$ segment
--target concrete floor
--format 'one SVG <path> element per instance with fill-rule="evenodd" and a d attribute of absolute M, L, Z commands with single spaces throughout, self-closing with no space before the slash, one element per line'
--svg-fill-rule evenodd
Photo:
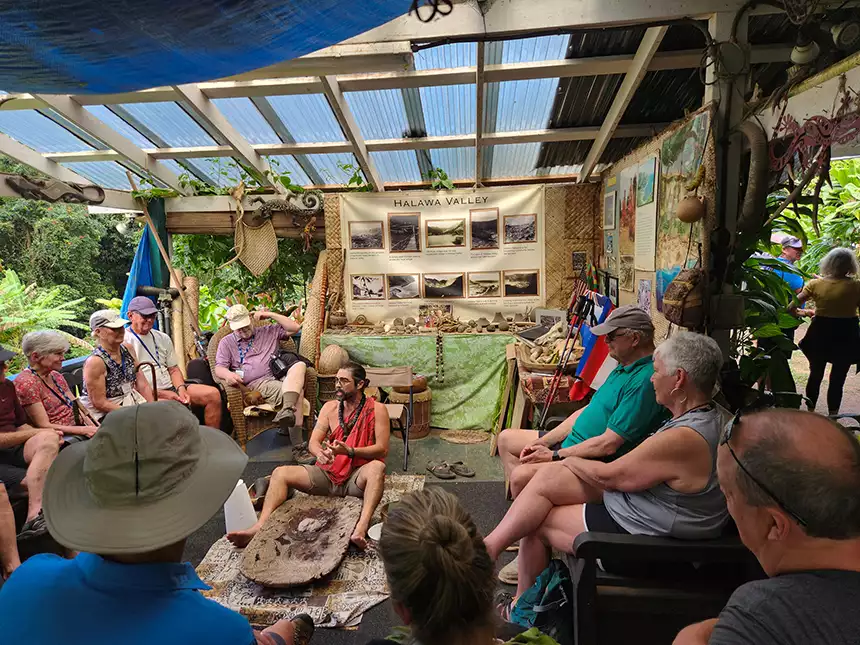
<path fill-rule="evenodd" d="M 498 457 L 491 457 L 489 453 L 490 445 L 489 436 L 487 441 L 477 444 L 453 444 L 441 438 L 442 430 L 433 429 L 428 437 L 420 439 L 410 439 L 409 446 L 410 450 L 407 473 L 427 475 L 428 481 L 438 481 L 425 470 L 429 460 L 462 461 L 476 471 L 476 476 L 468 481 L 504 481 L 502 465 Z M 247 446 L 247 452 L 253 462 L 269 462 L 292 463 L 290 438 L 279 435 L 276 429 L 271 429 L 257 436 Z M 387 468 L 388 473 L 403 472 L 403 442 L 398 434 L 392 433 Z"/>

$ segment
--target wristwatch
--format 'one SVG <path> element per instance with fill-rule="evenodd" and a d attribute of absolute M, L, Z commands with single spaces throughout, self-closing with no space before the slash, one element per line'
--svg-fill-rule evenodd
<path fill-rule="evenodd" d="M 564 458 L 560 455 L 559 450 L 554 450 L 552 456 L 552 460 L 553 462 L 560 461 Z"/>

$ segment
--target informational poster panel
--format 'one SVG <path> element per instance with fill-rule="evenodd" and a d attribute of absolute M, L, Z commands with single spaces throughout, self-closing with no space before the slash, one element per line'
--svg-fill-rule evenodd
<path fill-rule="evenodd" d="M 344 283 L 348 318 L 363 314 L 372 322 L 410 316 L 416 317 L 434 307 L 451 307 L 453 315 L 464 321 L 501 312 L 506 314 L 519 313 L 545 304 L 544 237 L 544 187 L 535 187 L 467 190 L 345 194 L 341 196 L 342 245 L 346 252 Z"/>

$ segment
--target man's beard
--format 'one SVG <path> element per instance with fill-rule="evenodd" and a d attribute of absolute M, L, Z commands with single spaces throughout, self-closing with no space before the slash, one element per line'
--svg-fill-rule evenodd
<path fill-rule="evenodd" d="M 336 388 L 335 392 L 335 396 L 338 401 L 348 402 L 352 402 L 358 399 L 358 391 L 351 393 L 347 393 L 341 388 Z"/>

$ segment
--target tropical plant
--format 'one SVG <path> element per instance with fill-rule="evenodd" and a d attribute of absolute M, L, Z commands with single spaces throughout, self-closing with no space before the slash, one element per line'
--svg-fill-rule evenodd
<path fill-rule="evenodd" d="M 96 303 L 103 306 L 104 308 L 109 309 L 121 310 L 123 302 L 122 298 L 115 297 L 108 299 L 99 298 L 95 300 Z"/>
<path fill-rule="evenodd" d="M 48 288 L 41 288 L 34 284 L 25 285 L 14 270 L 7 269 L 0 280 L 0 343 L 12 351 L 21 352 L 21 339 L 28 332 L 41 329 L 54 329 L 65 333 L 71 344 L 83 350 L 92 350 L 88 343 L 68 334 L 68 330 L 88 330 L 88 326 L 78 321 L 77 307 L 83 302 L 84 298 L 69 299 L 68 287 L 57 286 Z M 16 357 L 10 364 L 10 371 L 15 371 L 23 365 L 23 357 Z"/>
<path fill-rule="evenodd" d="M 452 181 L 444 170 L 438 167 L 432 169 L 427 173 L 427 177 L 431 182 L 431 188 L 435 190 L 450 190 L 454 189 L 454 185 Z"/>
<path fill-rule="evenodd" d="M 214 332 L 219 329 L 225 317 L 228 306 L 224 298 L 218 298 L 214 296 L 209 286 L 201 284 L 199 290 L 198 319 L 201 330 Z"/>
<path fill-rule="evenodd" d="M 374 188 L 367 183 L 360 168 L 352 164 L 346 163 L 338 163 L 338 168 L 349 176 L 344 188 L 351 192 L 371 192 Z"/>

